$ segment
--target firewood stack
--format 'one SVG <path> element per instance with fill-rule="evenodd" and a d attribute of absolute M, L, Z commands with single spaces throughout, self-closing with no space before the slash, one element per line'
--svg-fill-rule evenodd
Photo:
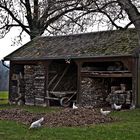
<path fill-rule="evenodd" d="M 45 86 L 45 67 L 44 66 L 40 64 L 40 65 L 35 66 L 34 79 L 34 88 L 35 100 L 35 104 L 42 105 L 40 104 L 44 104 L 44 100 L 45 92 L 44 88 Z"/>
<path fill-rule="evenodd" d="M 112 86 L 111 88 L 111 92 L 108 96 L 106 100 L 108 102 L 111 104 L 115 103 L 118 104 L 131 104 L 132 96 L 132 90 L 126 90 L 126 85 L 124 84 L 120 84 L 120 86 Z"/>
<path fill-rule="evenodd" d="M 25 65 L 24 68 L 24 73 L 25 87 L 25 104 L 34 104 L 34 66 L 32 65 Z"/>
<path fill-rule="evenodd" d="M 106 85 L 107 83 L 104 78 L 94 78 L 96 79 L 90 78 L 84 78 L 82 79 L 81 90 L 82 88 L 81 93 L 82 94 L 81 101 L 83 106 L 88 106 L 101 107 L 106 105 L 107 103 L 105 99 L 106 99 L 107 95 L 108 95 L 107 90 L 108 85 Z"/>
<path fill-rule="evenodd" d="M 24 67 L 24 71 L 25 87 L 25 103 L 28 104 L 44 104 L 44 100 L 45 92 L 44 94 L 45 90 L 44 91 L 45 84 L 44 86 L 45 82 L 45 69 L 43 65 L 27 65 Z"/>

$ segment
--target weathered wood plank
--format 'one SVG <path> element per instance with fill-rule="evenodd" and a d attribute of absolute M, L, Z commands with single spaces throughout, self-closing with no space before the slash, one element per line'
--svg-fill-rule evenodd
<path fill-rule="evenodd" d="M 81 74 L 81 76 L 86 77 L 132 77 L 132 73 L 131 73 L 127 71 L 82 71 Z"/>
<path fill-rule="evenodd" d="M 76 61 L 75 60 L 77 67 L 77 98 L 76 99 L 78 104 L 82 103 L 81 102 L 81 72 L 82 62 Z"/>
<path fill-rule="evenodd" d="M 50 86 L 56 78 L 57 78 L 58 74 L 56 74 L 49 83 L 48 85 L 48 89 Z"/>
<path fill-rule="evenodd" d="M 45 97 L 46 99 L 51 100 L 61 100 L 59 98 L 51 97 Z"/>
<path fill-rule="evenodd" d="M 62 79 L 66 73 L 69 67 L 68 65 L 64 70 L 62 74 L 57 82 L 53 88 L 52 91 L 54 91 Z"/>

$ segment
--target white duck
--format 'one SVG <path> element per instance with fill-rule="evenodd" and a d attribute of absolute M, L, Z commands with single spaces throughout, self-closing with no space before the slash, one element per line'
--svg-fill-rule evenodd
<path fill-rule="evenodd" d="M 34 122 L 30 125 L 29 129 L 34 128 L 42 127 L 41 126 L 41 122 L 43 122 L 44 118 L 43 116 L 42 118 Z"/>
<path fill-rule="evenodd" d="M 122 105 L 116 105 L 114 102 L 113 106 L 114 104 L 114 109 L 116 110 L 120 110 L 122 107 Z"/>
<path fill-rule="evenodd" d="M 106 110 L 108 111 L 104 111 L 101 107 L 100 112 L 101 114 L 106 116 L 107 115 L 112 111 Z"/>
<path fill-rule="evenodd" d="M 130 107 L 130 110 L 132 110 L 136 108 L 134 104 L 133 103 Z"/>
<path fill-rule="evenodd" d="M 79 108 L 75 105 L 74 101 L 73 104 L 72 108 L 74 109 L 78 109 Z"/>

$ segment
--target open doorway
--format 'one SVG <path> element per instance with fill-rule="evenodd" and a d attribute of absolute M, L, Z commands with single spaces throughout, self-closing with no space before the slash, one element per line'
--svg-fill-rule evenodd
<path fill-rule="evenodd" d="M 70 106 L 72 102 L 76 100 L 77 86 L 77 65 L 71 59 L 69 62 L 65 60 L 61 59 L 62 60 L 53 60 L 49 66 L 49 70 L 48 85 L 48 89 L 50 105 L 55 105 Z"/>

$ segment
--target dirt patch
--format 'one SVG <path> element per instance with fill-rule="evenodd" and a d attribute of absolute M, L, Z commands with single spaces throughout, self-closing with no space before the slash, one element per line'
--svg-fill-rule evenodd
<path fill-rule="evenodd" d="M 3 120 L 14 120 L 20 122 L 24 124 L 29 125 L 34 121 L 42 117 L 44 117 L 43 125 L 45 125 L 49 127 L 53 127 L 68 126 L 85 126 L 95 124 L 105 123 L 112 122 L 116 121 L 116 118 L 111 117 L 110 115 L 106 116 L 103 116 L 99 111 L 99 109 L 87 108 L 79 108 L 75 110 L 70 108 L 66 108 L 58 112 L 46 113 L 39 114 L 31 113 L 27 111 L 20 109 L 15 108 L 15 109 L 0 110 L 0 119 Z"/>
<path fill-rule="evenodd" d="M 10 109 L 0 110 L 0 119 L 3 120 L 14 120 L 20 122 L 24 124 L 30 124 L 36 116 L 36 119 L 41 116 L 38 114 L 34 114 L 27 111 L 20 109 L 16 108 L 14 109 Z"/>

